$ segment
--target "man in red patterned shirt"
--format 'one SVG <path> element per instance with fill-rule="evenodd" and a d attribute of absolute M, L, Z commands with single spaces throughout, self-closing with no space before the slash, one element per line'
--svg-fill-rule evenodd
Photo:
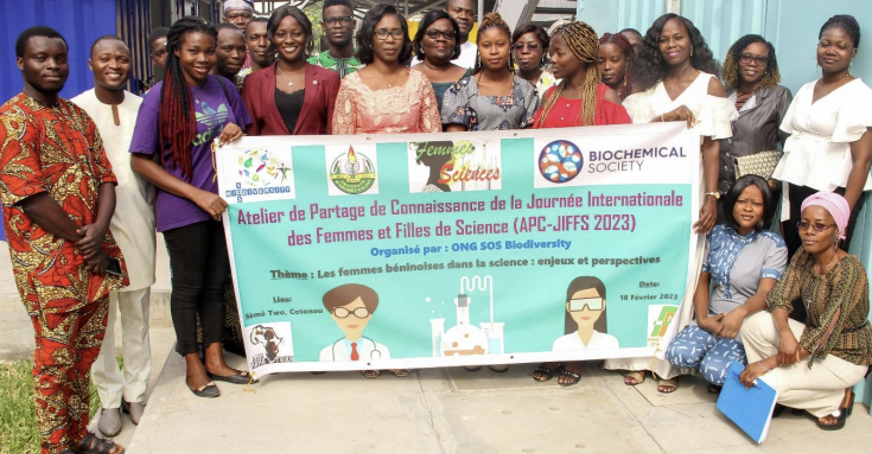
<path fill-rule="evenodd" d="M 115 207 L 115 177 L 94 123 L 83 110 L 58 95 L 68 76 L 67 43 L 57 31 L 47 27 L 33 27 L 22 32 L 16 43 L 17 64 L 24 79 L 24 91 L 0 106 L 0 199 L 16 284 L 25 307 L 32 321 L 35 335 L 34 374 L 38 428 L 42 437 L 41 447 L 44 454 L 93 453 L 111 454 L 123 452 L 123 448 L 88 433 L 90 367 L 99 353 L 107 322 L 109 293 L 127 285 L 126 269 L 121 252 L 108 229 Z"/>

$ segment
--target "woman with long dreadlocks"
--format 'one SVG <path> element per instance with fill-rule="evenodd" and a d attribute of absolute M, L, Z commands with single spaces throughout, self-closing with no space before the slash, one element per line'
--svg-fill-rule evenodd
<path fill-rule="evenodd" d="M 622 102 L 633 92 L 633 81 L 631 68 L 635 58 L 634 48 L 628 39 L 622 34 L 605 33 L 599 40 L 599 68 L 602 82 L 617 92 Z"/>
<path fill-rule="evenodd" d="M 552 70 L 557 78 L 562 79 L 561 83 L 545 92 L 543 107 L 535 114 L 534 128 L 551 128 L 632 123 L 616 92 L 601 83 L 598 64 L 599 46 L 596 33 L 590 26 L 583 22 L 572 22 L 557 29 L 552 37 L 550 51 L 552 63 Z"/>
<path fill-rule="evenodd" d="M 627 97 L 624 104 L 634 123 L 681 121 L 701 136 L 702 173 L 703 180 L 700 185 L 705 190 L 700 199 L 705 201 L 699 211 L 699 218 L 693 227 L 698 234 L 708 234 L 716 223 L 717 201 L 720 197 L 718 190 L 719 141 L 732 137 L 731 122 L 738 117 L 735 107 L 724 97 L 724 89 L 717 77 L 718 65 L 701 34 L 690 20 L 672 13 L 660 16 L 647 31 L 634 73 L 636 87 L 640 92 Z M 677 389 L 677 375 L 691 373 L 689 369 L 673 368 L 668 361 L 658 358 L 647 357 L 609 360 L 604 363 L 607 369 L 631 371 L 625 375 L 625 384 L 634 386 L 643 382 L 646 369 L 658 376 L 658 392 L 671 393 Z M 685 294 L 687 301 L 679 315 L 672 323 L 678 323 L 679 331 L 691 321 L 693 310 L 692 299 L 697 282 L 692 282 Z M 697 278 L 703 262 L 706 242 L 701 237 L 693 258 L 693 265 L 689 272 Z"/>
<path fill-rule="evenodd" d="M 557 29 L 550 41 L 550 53 L 554 75 L 562 80 L 556 87 L 552 87 L 545 93 L 543 106 L 536 114 L 534 128 L 553 128 L 594 125 L 625 124 L 632 123 L 614 90 L 599 82 L 600 76 L 597 65 L 599 45 L 596 32 L 584 22 L 570 22 Z M 585 362 L 580 361 L 561 363 L 544 363 L 538 366 L 533 374 L 535 380 L 541 382 L 549 381 L 557 372 L 559 386 L 570 386 L 579 383 Z M 574 348 L 617 348 L 617 342 L 602 342 L 603 335 L 598 334 L 598 338 L 585 337 L 570 329 L 566 332 L 578 343 Z M 555 343 L 555 351 L 564 349 Z"/>
<path fill-rule="evenodd" d="M 481 22 L 477 36 L 478 55 L 472 76 L 463 79 L 448 90 L 444 96 L 442 110 L 442 122 L 448 132 L 466 131 L 523 129 L 530 128 L 533 123 L 533 118 L 539 104 L 539 98 L 534 86 L 514 73 L 514 63 L 511 50 L 512 34 L 507 24 L 498 13 L 487 13 Z"/>
<path fill-rule="evenodd" d="M 738 111 L 739 117 L 732 125 L 733 137 L 722 141 L 720 145 L 720 157 L 718 190 L 725 195 L 736 180 L 734 158 L 751 155 L 768 150 L 776 150 L 779 143 L 783 146 L 790 134 L 779 129 L 792 100 L 792 95 L 788 89 L 778 84 L 780 77 L 774 46 L 760 35 L 748 34 L 738 39 L 728 50 L 723 69 L 723 80 L 726 86 L 726 96 Z M 723 205 L 719 200 L 718 207 L 718 223 L 724 223 Z"/>
<path fill-rule="evenodd" d="M 149 91 L 141 106 L 131 145 L 132 169 L 159 188 L 155 203 L 157 230 L 163 232 L 169 254 L 172 279 L 171 312 L 179 350 L 186 360 L 186 382 L 193 393 L 201 397 L 216 397 L 221 394 L 212 379 L 241 385 L 249 382 L 249 372 L 234 370 L 225 363 L 222 348 L 224 284 L 229 274 L 229 261 L 220 217 L 228 205 L 218 196 L 210 147 L 216 137 L 221 144 L 242 138 L 242 131 L 251 121 L 240 97 L 232 84 L 209 74 L 216 61 L 216 29 L 197 17 L 188 16 L 173 23 L 167 36 L 166 78 Z M 205 365 L 200 358 L 197 340 L 197 317 L 202 325 Z M 151 158 L 158 153 L 160 165 Z"/>

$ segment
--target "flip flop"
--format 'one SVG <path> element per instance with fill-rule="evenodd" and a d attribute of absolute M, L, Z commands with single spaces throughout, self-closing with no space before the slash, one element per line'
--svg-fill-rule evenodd
<path fill-rule="evenodd" d="M 636 386 L 644 383 L 646 375 L 646 371 L 628 371 L 624 376 L 624 384 L 628 386 Z M 635 380 L 635 383 L 628 382 L 628 379 L 632 379 Z"/>
<path fill-rule="evenodd" d="M 720 394 L 721 390 L 722 390 L 722 386 L 713 384 L 709 384 L 707 388 L 707 392 L 711 394 Z"/>
<path fill-rule="evenodd" d="M 361 372 L 364 377 L 370 379 L 374 379 L 378 378 L 380 374 L 380 370 L 363 370 Z"/>

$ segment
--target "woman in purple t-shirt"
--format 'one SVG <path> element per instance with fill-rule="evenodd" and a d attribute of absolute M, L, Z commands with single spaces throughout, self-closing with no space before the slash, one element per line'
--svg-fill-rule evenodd
<path fill-rule="evenodd" d="M 201 397 L 216 397 L 221 394 L 212 379 L 240 384 L 249 383 L 249 372 L 232 369 L 225 363 L 222 350 L 223 300 L 225 282 L 229 273 L 229 263 L 221 217 L 227 205 L 218 195 L 211 155 L 211 146 L 214 138 L 225 144 L 243 136 L 242 131 L 251 121 L 242 101 L 232 85 L 208 74 L 216 62 L 216 29 L 199 18 L 189 16 L 174 22 L 167 35 L 166 78 L 147 94 L 141 106 L 130 150 L 133 155 L 132 169 L 158 187 L 155 209 L 158 231 L 163 232 L 169 254 L 172 277 L 171 312 L 179 350 L 186 360 L 186 382 L 194 394 Z M 202 325 L 205 365 L 198 354 L 197 317 Z M 159 152 L 159 165 L 152 157 Z"/>

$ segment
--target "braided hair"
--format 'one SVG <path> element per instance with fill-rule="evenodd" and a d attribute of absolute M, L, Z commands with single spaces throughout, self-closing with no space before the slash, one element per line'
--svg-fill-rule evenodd
<path fill-rule="evenodd" d="M 581 89 L 582 108 L 576 121 L 577 126 L 595 125 L 596 109 L 600 101 L 597 95 L 597 88 L 600 78 L 598 63 L 599 55 L 599 41 L 596 33 L 593 28 L 584 22 L 576 21 L 562 26 L 555 30 L 554 35 L 559 34 L 566 42 L 570 50 L 586 69 L 586 74 Z M 558 85 L 550 97 L 546 100 L 539 118 L 540 125 L 548 116 L 566 87 L 570 77 L 566 77 Z"/>
<path fill-rule="evenodd" d="M 732 88 L 738 88 L 741 82 L 739 74 L 739 62 L 743 51 L 750 45 L 756 43 L 762 44 L 768 48 L 769 54 L 766 70 L 759 83 L 759 88 L 770 88 L 774 87 L 779 83 L 781 79 L 776 57 L 774 46 L 762 36 L 754 34 L 747 34 L 738 39 L 729 49 L 723 67 L 723 79 L 726 86 Z"/>
<path fill-rule="evenodd" d="M 819 34 L 819 40 L 827 29 L 836 27 L 841 29 L 851 38 L 854 48 L 859 48 L 860 40 L 860 25 L 854 17 L 850 15 L 835 15 L 828 19 L 821 28 Z"/>
<path fill-rule="evenodd" d="M 633 81 L 631 68 L 633 64 L 635 53 L 633 46 L 627 38 L 622 33 L 612 34 L 607 32 L 600 38 L 599 43 L 601 47 L 604 44 L 614 44 L 620 49 L 623 54 L 626 61 L 624 77 L 624 83 L 620 90 L 619 97 L 623 100 L 632 93 L 633 85 Z"/>
<path fill-rule="evenodd" d="M 476 42 L 480 42 L 482 34 L 488 29 L 493 28 L 497 28 L 505 32 L 508 42 L 511 43 L 512 33 L 510 28 L 499 13 L 491 12 L 486 14 L 479 25 Z M 484 69 L 481 60 L 481 55 L 479 51 L 477 54 L 473 74 L 478 74 Z M 514 66 L 514 61 L 513 52 L 509 49 L 508 68 L 511 73 L 515 73 Z"/>
<path fill-rule="evenodd" d="M 190 181 L 192 176 L 191 151 L 191 144 L 196 134 L 196 124 L 191 92 L 184 76 L 179 57 L 175 55 L 175 51 L 179 50 L 186 35 L 193 33 L 201 33 L 209 35 L 217 42 L 217 33 L 214 26 L 195 16 L 187 16 L 173 23 L 167 34 L 167 51 L 166 74 L 160 94 L 161 104 L 159 115 L 159 142 L 161 146 L 160 158 L 162 165 L 166 167 L 167 156 L 164 150 L 169 149 L 169 158 L 172 165 L 180 170 L 182 177 Z"/>

